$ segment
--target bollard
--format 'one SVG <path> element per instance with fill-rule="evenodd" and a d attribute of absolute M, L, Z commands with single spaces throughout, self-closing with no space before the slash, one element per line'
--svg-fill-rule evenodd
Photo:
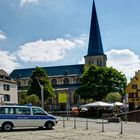
<path fill-rule="evenodd" d="M 65 128 L 65 120 L 63 116 L 63 128 Z"/>
<path fill-rule="evenodd" d="M 74 116 L 74 129 L 76 129 L 76 120 Z"/>
<path fill-rule="evenodd" d="M 104 120 L 102 115 L 102 132 L 104 132 Z"/>
<path fill-rule="evenodd" d="M 88 130 L 88 120 L 87 118 L 86 125 L 86 130 Z"/>
<path fill-rule="evenodd" d="M 121 123 L 121 130 L 120 134 L 123 134 L 123 122 L 121 118 L 120 117 Z"/>

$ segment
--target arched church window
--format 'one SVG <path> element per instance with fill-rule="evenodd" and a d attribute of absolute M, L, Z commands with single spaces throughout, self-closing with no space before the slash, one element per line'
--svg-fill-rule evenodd
<path fill-rule="evenodd" d="M 51 82 L 52 85 L 57 85 L 57 80 L 56 79 L 52 79 Z"/>
<path fill-rule="evenodd" d="M 76 83 L 80 83 L 80 78 L 78 78 L 80 77 L 76 78 Z"/>
<path fill-rule="evenodd" d="M 31 84 L 31 80 L 28 81 L 28 86 L 32 85 Z"/>
<path fill-rule="evenodd" d="M 69 84 L 69 79 L 67 78 L 64 79 L 64 84 Z"/>
<path fill-rule="evenodd" d="M 102 64 L 102 62 L 99 58 L 97 61 L 97 66 L 101 66 Z"/>

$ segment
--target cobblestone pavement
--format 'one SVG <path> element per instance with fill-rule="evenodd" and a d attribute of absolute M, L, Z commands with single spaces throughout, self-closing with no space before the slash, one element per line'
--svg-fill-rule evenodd
<path fill-rule="evenodd" d="M 134 123 L 126 122 L 128 123 L 123 123 L 123 134 L 120 134 L 121 123 L 109 123 L 105 122 L 104 127 L 104 132 L 102 132 L 103 128 L 102 127 L 102 121 L 100 120 L 88 120 L 88 124 L 86 121 L 86 119 L 77 119 L 77 117 L 75 122 L 74 124 L 74 120 L 72 117 L 70 120 L 66 120 L 64 124 L 61 118 L 57 126 L 52 130 L 46 130 L 44 129 L 40 130 L 35 128 L 29 129 L 30 128 L 22 129 L 15 129 L 11 132 L 4 132 L 0 131 L 0 140 L 63 140 L 61 139 L 68 140 L 140 140 L 140 124 L 138 123 Z"/>

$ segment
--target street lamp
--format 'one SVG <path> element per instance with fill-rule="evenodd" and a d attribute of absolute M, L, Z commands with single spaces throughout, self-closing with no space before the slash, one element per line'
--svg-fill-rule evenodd
<path fill-rule="evenodd" d="M 128 95 L 129 94 L 125 93 L 125 97 L 124 101 L 125 105 L 125 122 L 127 122 L 127 107 L 128 99 Z"/>
<path fill-rule="evenodd" d="M 70 101 L 69 97 L 70 99 L 69 94 L 69 88 L 65 88 L 66 90 L 66 103 L 67 101 L 66 106 L 67 120 L 69 119 L 70 115 Z M 65 78 L 64 81 L 65 86 L 68 87 L 69 85 L 68 86 L 69 83 L 69 79 L 67 79 L 68 75 L 68 73 L 70 72 L 66 71 L 64 77 Z"/>
<path fill-rule="evenodd" d="M 67 110 L 67 121 L 69 118 L 69 94 L 67 90 L 66 92 L 67 98 L 67 102 L 66 106 Z"/>
<path fill-rule="evenodd" d="M 39 87 L 40 85 L 41 93 L 41 106 L 43 110 L 44 108 L 44 94 L 43 85 L 41 85 L 41 84 L 37 78 L 35 79 L 37 80 Z"/>

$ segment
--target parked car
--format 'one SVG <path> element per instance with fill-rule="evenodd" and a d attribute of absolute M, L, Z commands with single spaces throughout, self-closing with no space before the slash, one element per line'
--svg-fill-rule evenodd
<path fill-rule="evenodd" d="M 58 121 L 56 117 L 52 115 L 49 114 L 41 108 L 36 106 L 30 106 L 10 105 L 1 105 L 0 108 L 0 128 L 5 131 L 10 131 L 15 127 L 46 127 L 47 129 L 51 129 L 56 125 Z"/>

